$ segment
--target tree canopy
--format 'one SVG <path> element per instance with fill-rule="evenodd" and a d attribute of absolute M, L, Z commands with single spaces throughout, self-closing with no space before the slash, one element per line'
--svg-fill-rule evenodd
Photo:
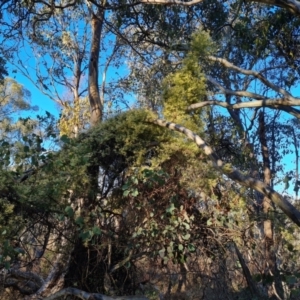
<path fill-rule="evenodd" d="M 143 0 L 139 1 L 101 0 L 69 1 L 5 0 L 0 3 L 0 115 L 0 167 L 0 265 L 1 297 L 7 299 L 124 299 L 219 299 L 221 294 L 226 299 L 299 299 L 299 257 L 300 246 L 297 240 L 300 223 L 299 198 L 299 134 L 300 104 L 299 89 L 299 40 L 300 2 L 290 0 L 225 1 L 193 0 Z M 26 78 L 50 100 L 57 104 L 59 117 L 34 115 L 35 108 L 30 103 L 30 86 L 25 87 L 13 78 L 14 74 Z"/>

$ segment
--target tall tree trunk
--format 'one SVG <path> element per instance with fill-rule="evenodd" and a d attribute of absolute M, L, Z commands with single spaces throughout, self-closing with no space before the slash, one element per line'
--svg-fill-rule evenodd
<path fill-rule="evenodd" d="M 74 242 L 74 247 L 71 256 L 67 274 L 66 273 L 65 287 L 67 288 L 75 285 L 81 289 L 91 292 L 98 290 L 104 293 L 104 276 L 106 271 L 104 261 L 97 256 L 97 252 L 91 244 L 85 242 L 78 236 Z M 90 104 L 91 116 L 91 126 L 94 126 L 102 121 L 103 113 L 103 100 L 100 95 L 98 79 L 99 73 L 100 41 L 101 43 L 104 15 L 105 9 L 98 7 L 96 13 L 91 10 L 91 18 L 92 38 L 90 54 L 88 85 L 88 95 Z M 93 165 L 94 157 L 90 157 L 90 165 L 87 170 L 89 177 L 89 182 L 87 185 L 86 195 L 83 200 L 80 210 L 80 215 L 87 220 L 89 219 L 89 213 L 95 208 L 98 191 L 99 165 Z M 93 225 L 87 221 L 84 226 L 88 227 Z M 105 0 L 102 2 L 103 8 L 105 5 Z M 97 280 L 90 280 L 96 276 Z M 98 277 L 94 274 L 98 273 Z"/>
<path fill-rule="evenodd" d="M 79 131 L 81 128 L 82 130 L 80 123 L 80 101 L 79 92 L 80 82 L 82 75 L 82 69 L 81 71 L 82 65 L 82 56 L 80 52 L 76 50 L 76 53 L 73 59 L 74 61 L 74 88 L 72 88 L 73 95 L 74 99 L 74 114 L 76 115 L 75 119 L 75 123 L 73 125 L 72 131 L 74 134 L 74 138 L 78 137 Z"/>
<path fill-rule="evenodd" d="M 92 13 L 91 19 L 92 35 L 92 39 L 90 56 L 89 67 L 88 89 L 88 93 L 91 111 L 91 125 L 93 126 L 102 121 L 103 113 L 103 100 L 100 95 L 99 90 L 98 77 L 99 69 L 98 71 L 100 48 L 100 44 L 102 33 L 104 14 L 105 10 L 102 8 L 98 8 L 96 14 Z"/>
<path fill-rule="evenodd" d="M 243 273 L 245 278 L 247 282 L 248 287 L 252 296 L 256 297 L 259 299 L 261 297 L 259 289 L 257 287 L 255 282 L 252 277 L 249 269 L 243 257 L 236 244 L 234 242 L 234 247 L 239 261 L 242 267 Z"/>
<path fill-rule="evenodd" d="M 264 218 L 263 221 L 264 243 L 265 257 L 265 262 L 264 271 L 266 276 L 273 276 L 275 285 L 272 286 L 273 290 L 270 289 L 271 293 L 275 294 L 275 296 L 281 299 L 284 297 L 283 289 L 280 283 L 279 274 L 276 263 L 276 254 L 274 248 L 274 237 L 273 224 L 272 220 L 268 218 L 269 213 L 273 208 L 272 203 L 270 199 L 264 196 L 262 205 Z M 260 142 L 263 161 L 263 166 L 264 182 L 271 186 L 272 176 L 270 166 L 270 162 L 269 149 L 267 143 L 265 127 L 265 122 L 264 113 L 262 110 L 259 115 L 259 138 Z"/>

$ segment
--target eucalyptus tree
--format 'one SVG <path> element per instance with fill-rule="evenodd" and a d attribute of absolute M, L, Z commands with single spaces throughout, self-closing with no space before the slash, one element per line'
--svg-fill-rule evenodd
<path fill-rule="evenodd" d="M 218 139 L 214 145 L 216 150 L 224 143 L 234 146 L 238 143 L 240 149 L 251 150 L 249 154 L 254 160 L 248 169 L 250 175 L 255 179 L 263 180 L 273 188 L 273 180 L 283 180 L 282 165 L 278 164 L 278 157 L 282 156 L 291 151 L 285 147 L 281 153 L 276 148 L 281 147 L 278 129 L 282 129 L 284 138 L 291 140 L 292 132 L 285 129 L 288 125 L 277 123 L 278 128 L 268 126 L 265 122 L 265 118 L 273 113 L 268 109 L 275 110 L 273 118 L 279 118 L 279 109 L 299 119 L 299 111 L 293 107 L 299 105 L 299 98 L 295 97 L 290 93 L 291 87 L 297 85 L 299 77 L 297 69 L 298 60 L 297 43 L 298 18 L 289 12 L 272 8 L 262 8 L 257 4 L 250 4 L 234 3 L 230 5 L 217 2 L 213 3 L 204 3 L 199 15 L 202 17 L 199 22 L 203 28 L 209 30 L 218 47 L 216 55 L 203 56 L 200 63 L 205 72 L 208 85 L 211 91 L 207 101 L 201 101 L 188 107 L 190 111 L 208 106 L 218 106 L 226 108 L 236 126 L 226 129 L 232 133 L 227 133 L 226 140 Z M 162 74 L 167 71 L 165 53 L 159 59 L 159 51 L 156 50 L 157 60 L 148 70 L 140 68 L 134 59 L 131 64 L 132 76 L 137 79 L 142 87 L 140 91 L 140 97 L 148 106 L 157 108 L 157 99 L 162 103 L 162 95 L 156 87 L 160 85 Z M 274 254 L 271 249 L 273 244 L 273 225 L 269 218 L 264 220 L 267 260 L 269 265 L 266 269 L 267 274 L 270 270 L 273 275 L 276 268 Z M 264 207 L 265 219 L 270 213 L 270 199 L 266 193 L 264 199 L 258 199 L 256 205 Z M 212 132 L 212 127 L 216 127 L 215 118 L 211 117 L 211 124 L 207 138 L 210 143 L 216 132 Z M 175 51 L 184 52 L 188 47 L 188 40 L 182 39 L 182 45 L 176 45 Z M 155 45 L 160 45 L 171 52 L 170 47 L 161 41 L 157 33 Z M 283 43 L 279 36 L 286 36 L 290 47 Z M 180 66 L 180 60 L 175 65 L 175 69 Z M 143 71 L 146 75 L 144 81 L 141 75 Z M 226 161 L 233 163 L 233 160 L 225 157 Z M 263 158 L 262 165 L 259 163 L 261 154 Z M 266 127 L 270 128 L 271 132 L 266 133 Z M 211 15 L 211 9 L 218 13 Z M 224 94 L 224 98 L 219 98 L 220 94 Z M 219 132 L 219 138 L 225 136 Z M 234 135 L 239 137 L 234 142 Z M 253 11 L 258 12 L 254 18 Z M 246 166 L 238 165 L 241 169 Z M 171 123 L 166 123 L 169 128 Z M 297 150 L 297 140 L 295 146 Z"/>
<path fill-rule="evenodd" d="M 164 96 L 160 91 L 162 78 L 171 79 L 167 76 L 172 70 L 181 70 L 182 60 L 190 46 L 190 34 L 198 27 L 210 30 L 216 45 L 216 51 L 212 53 L 198 53 L 199 59 L 196 65 L 200 65 L 208 83 L 209 92 L 198 101 L 194 101 L 186 108 L 190 111 L 199 110 L 208 107 L 217 106 L 226 108 L 236 128 L 238 139 L 232 134 L 227 135 L 226 139 L 230 138 L 238 144 L 238 149 L 251 148 L 251 135 L 256 136 L 259 124 L 261 131 L 260 140 L 254 140 L 262 145 L 264 156 L 267 157 L 267 148 L 274 149 L 273 138 L 267 146 L 264 140 L 267 133 L 263 131 L 265 127 L 265 114 L 270 110 L 281 110 L 299 119 L 299 111 L 294 106 L 299 105 L 299 98 L 292 95 L 291 89 L 297 82 L 297 46 L 295 26 L 298 22 L 299 6 L 297 1 L 255 1 L 244 4 L 240 1 L 235 3 L 228 3 L 204 1 L 194 1 L 188 2 L 161 0 L 152 0 L 129 3 L 90 1 L 83 2 L 77 1 L 63 2 L 27 1 L 20 3 L 16 1 L 5 1 L 1 4 L 4 9 L 9 4 L 16 22 L 10 27 L 20 35 L 24 32 L 20 24 L 29 22 L 32 42 L 36 38 L 42 42 L 41 29 L 47 32 L 47 27 L 58 14 L 58 18 L 70 9 L 81 9 L 91 27 L 90 53 L 86 61 L 88 72 L 88 84 L 87 93 L 90 101 L 92 126 L 103 118 L 104 99 L 100 92 L 98 84 L 99 68 L 99 57 L 103 56 L 103 48 L 100 43 L 105 41 L 105 30 L 110 32 L 118 38 L 118 42 L 127 47 L 127 58 L 134 58 L 128 62 L 131 72 L 131 76 L 124 85 L 128 92 L 130 80 L 134 80 L 134 91 L 139 93 L 141 102 L 148 107 L 158 111 L 159 115 L 163 115 Z M 253 166 L 237 164 L 226 152 L 219 151 L 217 147 L 222 137 L 216 128 L 206 128 L 220 137 L 216 144 L 212 144 L 215 148 L 209 147 L 200 136 L 205 136 L 209 139 L 211 135 L 193 128 L 189 128 L 189 124 L 178 125 L 158 119 L 154 123 L 161 126 L 180 131 L 193 140 L 209 157 L 218 171 L 239 184 L 255 190 L 274 202 L 292 220 L 300 226 L 300 215 L 293 205 L 275 191 L 270 181 L 270 173 L 264 178 L 256 175 Z M 67 55 L 77 47 L 72 44 L 75 39 L 68 30 L 61 34 L 60 48 L 67 48 Z M 97 193 L 87 185 L 85 208 L 95 206 Z M 87 169 L 94 185 L 98 186 L 99 165 Z M 282 44 L 278 38 L 278 32 L 284 36 L 291 37 L 289 47 Z M 260 171 L 270 171 L 269 165 L 275 163 L 275 155 L 269 163 L 266 158 Z M 214 113 L 208 108 L 208 118 L 214 126 Z M 260 3 L 266 3 L 275 7 L 262 9 Z M 278 23 L 269 21 L 269 16 L 280 19 Z M 97 153 L 90 160 L 97 161 Z M 149 67 L 144 69 L 144 62 L 149 63 Z M 218 98 L 216 94 L 222 94 L 225 98 Z M 73 55 L 78 60 L 79 51 Z M 246 167 L 248 167 L 249 175 L 245 175 Z M 41 77 L 40 83 L 44 83 L 45 78 Z M 154 77 L 153 85 L 148 81 Z M 84 252 L 78 243 L 76 247 Z M 59 76 L 67 77 L 64 73 L 60 73 Z M 249 113 L 253 113 L 253 118 L 249 118 Z M 167 66 L 162 70 L 159 65 Z M 252 12 L 256 13 L 255 19 Z M 259 108 L 262 113 L 258 114 Z M 168 114 L 172 117 L 177 115 Z"/>
<path fill-rule="evenodd" d="M 11 78 L 5 77 L 0 86 L 0 114 L 1 118 L 0 127 L 0 139 L 6 139 L 8 138 L 13 139 L 18 137 L 18 131 L 26 132 L 28 126 L 34 126 L 34 121 L 26 123 L 25 119 L 24 117 L 22 121 L 22 113 L 39 109 L 37 106 L 33 107 L 30 103 L 30 99 L 31 95 L 29 91 L 22 85 Z"/>

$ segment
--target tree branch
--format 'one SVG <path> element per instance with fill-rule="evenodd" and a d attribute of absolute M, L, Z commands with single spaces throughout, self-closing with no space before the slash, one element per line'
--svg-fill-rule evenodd
<path fill-rule="evenodd" d="M 210 76 L 206 76 L 206 79 L 216 86 L 220 90 L 222 94 L 230 95 L 234 95 L 242 97 L 247 97 L 259 100 L 263 100 L 268 99 L 268 98 L 262 95 L 250 92 L 243 90 L 239 91 L 235 91 L 228 89 L 224 88 L 223 86 Z"/>
<path fill-rule="evenodd" d="M 242 172 L 235 168 L 230 164 L 225 164 L 218 156 L 211 147 L 209 147 L 201 137 L 196 134 L 183 126 L 170 122 L 165 121 L 160 119 L 156 119 L 153 123 L 166 128 L 183 133 L 187 137 L 195 142 L 199 148 L 201 148 L 207 156 L 209 156 L 215 168 L 216 168 L 229 178 L 243 186 L 253 189 L 257 191 L 270 199 L 275 204 L 296 224 L 300 227 L 300 213 L 294 206 L 278 193 L 274 190 L 268 185 L 261 181 L 255 179 L 248 175 L 244 175 Z"/>
<path fill-rule="evenodd" d="M 283 8 L 287 10 L 295 15 L 300 16 L 300 2 L 296 0 L 253 0 L 245 0 L 248 2 L 255 2 L 263 4 L 272 5 Z"/>
<path fill-rule="evenodd" d="M 290 101 L 286 99 L 268 99 L 266 100 L 260 100 L 244 102 L 240 103 L 230 104 L 226 102 L 215 100 L 205 101 L 197 103 L 191 105 L 186 109 L 189 111 L 193 110 L 207 106 L 211 106 L 215 105 L 231 109 L 254 108 L 267 107 L 271 109 L 278 109 L 286 112 L 294 116 L 299 119 L 300 119 L 300 110 L 294 108 L 291 106 L 300 106 L 300 99 L 296 100 Z"/>
<path fill-rule="evenodd" d="M 74 288 L 69 287 L 62 290 L 48 297 L 44 298 L 44 300 L 53 300 L 58 299 L 61 297 L 63 297 L 71 295 L 83 300 L 150 300 L 146 297 L 142 296 L 129 296 L 111 297 L 96 293 L 90 293 Z"/>
<path fill-rule="evenodd" d="M 139 4 L 144 4 L 161 5 L 175 5 L 188 6 L 192 6 L 203 2 L 203 0 L 192 0 L 188 1 L 174 0 L 141 0 L 136 2 Z"/>
<path fill-rule="evenodd" d="M 206 56 L 209 60 L 221 63 L 223 66 L 227 68 L 243 74 L 248 76 L 252 76 L 258 79 L 268 87 L 277 92 L 278 93 L 282 94 L 285 98 L 292 101 L 295 100 L 300 100 L 298 99 L 293 97 L 290 93 L 283 89 L 275 85 L 268 80 L 260 73 L 256 71 L 244 69 L 236 66 L 227 60 L 226 59 L 212 56 Z"/>

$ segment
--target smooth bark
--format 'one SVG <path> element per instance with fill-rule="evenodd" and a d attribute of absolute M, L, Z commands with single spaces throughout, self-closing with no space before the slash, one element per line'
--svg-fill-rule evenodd
<path fill-rule="evenodd" d="M 291 106 L 300 106 L 300 99 L 296 101 L 291 102 L 287 100 L 283 99 L 269 99 L 267 100 L 258 100 L 239 103 L 231 104 L 224 102 L 216 100 L 213 100 L 205 101 L 193 104 L 188 107 L 187 110 L 193 110 L 207 106 L 213 106 L 215 105 L 229 109 L 233 109 L 254 108 L 267 107 L 271 109 L 279 109 L 288 113 L 292 115 L 298 119 L 300 119 L 300 110 L 297 109 Z"/>
<path fill-rule="evenodd" d="M 89 66 L 88 91 L 91 113 L 91 125 L 93 126 L 102 121 L 103 113 L 103 99 L 101 99 L 100 95 L 98 79 L 99 68 L 100 44 L 102 33 L 104 14 L 105 10 L 100 8 L 99 7 L 96 14 L 92 13 L 91 21 L 92 33 L 92 39 Z"/>

